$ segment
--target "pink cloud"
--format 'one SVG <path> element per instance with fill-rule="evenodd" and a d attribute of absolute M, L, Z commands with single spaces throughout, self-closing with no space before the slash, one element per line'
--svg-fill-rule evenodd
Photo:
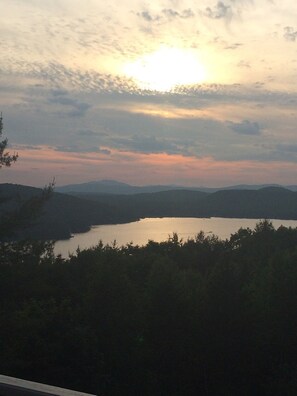
<path fill-rule="evenodd" d="M 170 155 L 163 153 L 147 154 L 116 150 L 108 148 L 111 153 L 107 155 L 102 152 L 77 153 L 57 151 L 53 148 L 46 146 L 41 146 L 37 148 L 19 148 L 19 161 L 9 169 L 2 169 L 0 173 L 1 183 L 10 182 L 40 186 L 45 185 L 55 177 L 58 185 L 104 179 L 115 179 L 138 185 L 151 184 L 179 184 L 191 186 L 222 186 L 243 183 L 257 184 L 266 183 L 292 184 L 296 183 L 297 164 L 290 162 L 284 162 L 272 161 L 268 162 L 252 161 L 220 161 L 210 157 L 201 158 L 178 155 Z"/>

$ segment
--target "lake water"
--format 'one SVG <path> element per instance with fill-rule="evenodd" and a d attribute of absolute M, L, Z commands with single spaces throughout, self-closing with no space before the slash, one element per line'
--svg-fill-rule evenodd
<path fill-rule="evenodd" d="M 68 257 L 69 253 L 74 253 L 78 247 L 82 250 L 96 245 L 101 239 L 104 244 L 111 244 L 116 240 L 118 247 L 131 242 L 135 245 L 145 245 L 149 240 L 153 240 L 157 242 L 166 241 L 171 234 L 177 233 L 180 238 L 186 239 L 194 237 L 202 230 L 207 234 L 213 234 L 223 239 L 229 238 L 231 234 L 236 232 L 240 227 L 253 229 L 260 219 L 245 219 L 223 218 L 147 218 L 134 222 L 123 224 L 93 226 L 89 232 L 76 234 L 71 239 L 56 242 L 54 250 L 56 254 L 60 254 L 64 257 Z M 297 220 L 272 220 L 274 227 L 277 228 L 281 225 L 288 227 L 297 227 Z"/>

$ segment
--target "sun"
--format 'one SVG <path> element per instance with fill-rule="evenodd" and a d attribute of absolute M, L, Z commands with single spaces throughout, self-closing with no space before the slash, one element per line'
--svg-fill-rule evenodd
<path fill-rule="evenodd" d="M 198 57 L 197 51 L 188 49 L 168 48 L 160 48 L 160 49 L 152 53 L 145 55 L 133 62 L 127 63 L 124 67 L 124 74 L 136 81 L 140 88 L 165 92 L 173 90 L 175 87 L 183 85 L 190 85 L 200 83 L 204 81 L 206 77 L 206 72 L 204 67 Z"/>

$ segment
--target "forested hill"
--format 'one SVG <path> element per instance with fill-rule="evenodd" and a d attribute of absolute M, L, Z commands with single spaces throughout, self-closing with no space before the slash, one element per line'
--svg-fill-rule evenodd
<path fill-rule="evenodd" d="M 113 207 L 106 202 L 102 203 L 92 202 L 92 201 L 54 192 L 44 204 L 40 211 L 34 215 L 27 227 L 10 236 L 10 239 L 32 238 L 37 239 L 69 239 L 72 233 L 88 231 L 93 224 L 110 224 L 116 222 L 118 223 L 131 221 L 135 220 L 131 215 L 127 216 L 125 212 L 115 213 Z M 8 213 L 15 213 L 25 203 L 30 205 L 30 201 L 34 203 L 33 198 L 42 194 L 42 190 L 26 186 L 6 184 L 0 184 L 0 220 Z"/>
<path fill-rule="evenodd" d="M 211 193 L 183 190 L 174 190 L 155 193 L 136 194 L 132 195 L 77 194 L 77 196 L 86 198 L 102 204 L 107 202 L 119 211 L 121 209 L 138 217 L 163 217 L 167 216 L 186 217 L 226 217 L 249 218 L 268 218 L 291 219 L 297 219 L 297 193 L 283 188 L 275 187 L 268 187 L 258 190 L 224 190 Z"/>
<path fill-rule="evenodd" d="M 146 217 L 224 217 L 297 219 L 297 193 L 283 188 L 275 187 L 269 187 L 258 190 L 224 190 L 211 193 L 198 191 L 180 190 L 163 191 L 154 193 L 144 193 L 131 195 L 93 194 L 84 194 L 68 195 L 54 192 L 51 197 L 44 205 L 40 214 L 36 216 L 32 225 L 14 235 L 14 239 L 29 237 L 41 239 L 58 239 L 69 238 L 72 233 L 87 231 L 91 225 L 106 224 L 113 224 L 133 221 Z M 0 184 L 0 215 L 16 210 L 23 203 L 41 194 L 42 190 L 31 187 L 8 184 Z"/>

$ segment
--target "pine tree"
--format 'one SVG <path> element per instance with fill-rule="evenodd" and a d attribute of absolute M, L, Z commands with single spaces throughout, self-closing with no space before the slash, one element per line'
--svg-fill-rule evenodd
<path fill-rule="evenodd" d="M 7 151 L 8 139 L 6 138 L 1 141 L 0 142 L 0 168 L 2 168 L 2 166 L 9 167 L 14 161 L 15 163 L 18 157 L 18 154 L 9 155 L 11 154 Z M 2 114 L 1 112 L 0 119 L 0 138 L 2 137 L 3 133 L 3 119 Z"/>

